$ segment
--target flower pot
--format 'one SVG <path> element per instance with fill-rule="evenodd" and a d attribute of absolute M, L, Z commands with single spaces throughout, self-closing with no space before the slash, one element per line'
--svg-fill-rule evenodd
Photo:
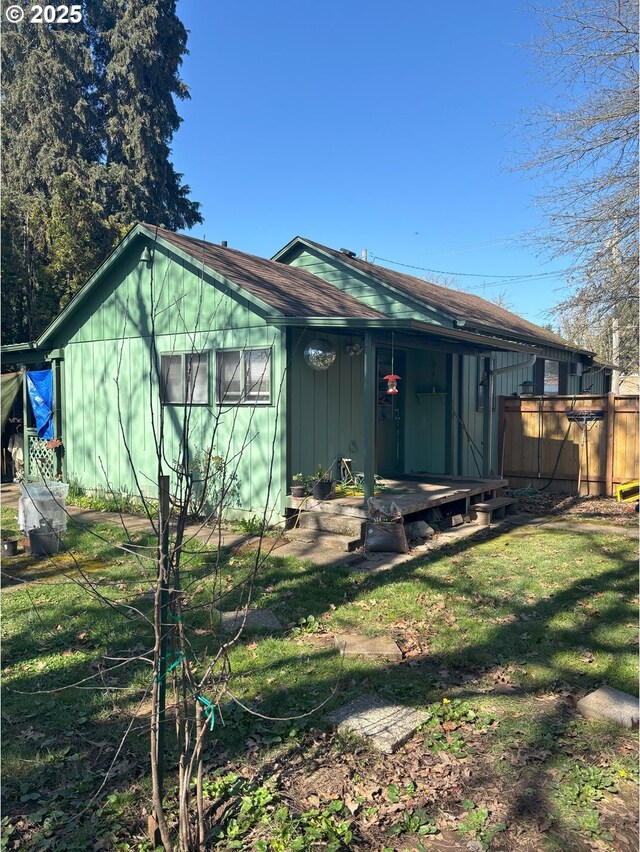
<path fill-rule="evenodd" d="M 313 497 L 317 500 L 326 500 L 331 495 L 333 482 L 325 480 L 321 480 L 314 483 L 312 490 Z"/>
<path fill-rule="evenodd" d="M 15 556 L 17 553 L 17 547 L 18 543 L 17 539 L 3 539 L 2 542 L 2 553 L 3 557 Z"/>
<path fill-rule="evenodd" d="M 57 554 L 59 550 L 60 540 L 59 536 L 55 531 L 46 529 L 34 529 L 29 532 L 30 547 L 32 555 L 52 555 Z"/>
<path fill-rule="evenodd" d="M 293 485 L 290 490 L 291 492 L 291 496 L 297 498 L 302 498 L 306 496 L 307 491 L 306 486 L 302 485 Z"/>

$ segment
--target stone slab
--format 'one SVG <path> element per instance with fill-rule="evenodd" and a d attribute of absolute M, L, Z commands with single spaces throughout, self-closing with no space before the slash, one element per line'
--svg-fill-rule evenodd
<path fill-rule="evenodd" d="M 376 696 L 362 696 L 329 715 L 329 721 L 337 727 L 339 731 L 353 733 L 370 741 L 375 748 L 386 754 L 391 754 L 411 738 L 421 724 L 425 723 L 431 717 L 427 711 L 419 711 L 389 702 Z"/>
<path fill-rule="evenodd" d="M 392 661 L 398 661 L 402 659 L 402 653 L 395 641 L 388 637 L 369 637 L 358 634 L 339 633 L 335 635 L 335 642 L 343 656 L 360 656 L 368 658 L 384 659 Z"/>
<path fill-rule="evenodd" d="M 244 629 L 248 631 L 274 632 L 282 630 L 282 624 L 270 610 L 261 610 L 249 610 L 246 614 L 246 622 L 244 619 L 244 614 L 242 611 L 236 612 L 231 612 L 217 611 L 220 618 L 220 624 L 222 632 L 227 633 L 235 633 L 244 622 Z"/>
<path fill-rule="evenodd" d="M 577 702 L 577 709 L 585 718 L 609 720 L 620 724 L 628 728 L 637 728 L 639 720 L 639 699 L 633 696 L 611 687 L 605 685 Z"/>

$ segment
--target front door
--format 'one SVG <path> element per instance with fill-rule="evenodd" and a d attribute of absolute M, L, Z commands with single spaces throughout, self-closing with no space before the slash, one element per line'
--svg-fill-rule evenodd
<path fill-rule="evenodd" d="M 406 375 L 406 361 L 404 352 L 395 351 L 392 364 L 392 354 L 390 349 L 379 349 L 377 360 L 377 394 L 376 417 L 376 473 L 384 477 L 400 476 L 404 471 L 404 449 L 403 430 L 405 389 L 403 387 L 403 379 Z M 384 376 L 394 373 L 402 377 L 398 383 L 399 394 L 388 394 Z"/>

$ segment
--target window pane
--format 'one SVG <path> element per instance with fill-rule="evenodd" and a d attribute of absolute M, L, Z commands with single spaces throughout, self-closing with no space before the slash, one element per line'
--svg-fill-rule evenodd
<path fill-rule="evenodd" d="M 270 349 L 253 349 L 244 352 L 245 366 L 245 399 L 253 401 L 270 401 L 271 394 L 270 371 Z"/>
<path fill-rule="evenodd" d="M 184 356 L 185 361 L 186 381 L 187 393 L 186 402 L 196 404 L 204 404 L 208 403 L 208 358 L 207 353 L 195 353 L 193 354 Z"/>
<path fill-rule="evenodd" d="M 241 384 L 240 352 L 218 352 L 217 357 L 217 398 L 219 402 L 228 401 L 240 401 L 242 390 Z"/>
<path fill-rule="evenodd" d="M 545 359 L 544 368 L 544 394 L 559 394 L 559 362 Z"/>
<path fill-rule="evenodd" d="M 166 403 L 183 403 L 182 365 L 182 355 L 161 355 L 161 391 L 162 401 Z"/>

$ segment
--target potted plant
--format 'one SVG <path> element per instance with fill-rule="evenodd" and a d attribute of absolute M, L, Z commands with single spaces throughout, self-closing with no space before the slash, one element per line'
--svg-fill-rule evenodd
<path fill-rule="evenodd" d="M 301 473 L 297 473 L 292 476 L 291 496 L 298 498 L 302 498 L 306 496 L 307 492 L 307 478 Z"/>
<path fill-rule="evenodd" d="M 3 533 L 1 541 L 2 543 L 2 553 L 3 557 L 15 556 L 17 553 L 18 537 L 14 534 Z"/>
<path fill-rule="evenodd" d="M 318 465 L 316 473 L 312 478 L 312 493 L 315 500 L 325 500 L 329 498 L 332 492 L 333 484 L 331 469 L 325 471 L 321 465 Z"/>

